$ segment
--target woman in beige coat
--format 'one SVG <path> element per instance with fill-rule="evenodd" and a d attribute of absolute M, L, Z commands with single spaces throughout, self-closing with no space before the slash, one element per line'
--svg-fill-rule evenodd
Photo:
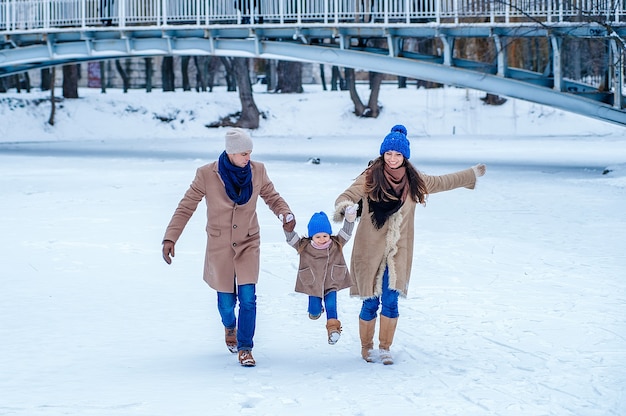
<path fill-rule="evenodd" d="M 382 142 L 379 157 L 336 199 L 334 219 L 338 223 L 345 214 L 346 208 L 356 203 L 361 206 L 360 220 L 355 236 L 351 259 L 350 272 L 352 278 L 351 295 L 362 298 L 363 302 L 359 318 L 359 327 L 363 360 L 374 362 L 373 341 L 378 310 L 382 303 L 379 336 L 379 358 L 385 364 L 393 364 L 393 359 L 389 351 L 394 336 L 398 318 L 398 297 L 407 295 L 412 263 L 414 234 L 414 217 L 416 204 L 425 204 L 427 195 L 462 187 L 473 189 L 478 176 L 484 175 L 486 167 L 482 164 L 455 173 L 438 176 L 430 176 L 416 170 L 409 161 L 410 147 L 405 127 L 396 124 Z"/>
<path fill-rule="evenodd" d="M 163 242 L 163 258 L 169 265 L 175 253 L 174 246 L 203 197 L 207 207 L 207 240 L 203 276 L 208 285 L 217 291 L 218 307 L 225 330 L 225 338 L 228 349 L 232 352 L 237 352 L 241 366 L 252 366 L 256 364 L 251 352 L 256 320 L 256 301 L 255 286 L 258 280 L 260 263 L 260 232 L 256 209 L 257 201 L 260 196 L 272 212 L 280 218 L 286 231 L 294 231 L 295 220 L 288 205 L 275 189 L 262 163 L 250 161 L 250 156 L 253 147 L 252 140 L 244 130 L 235 127 L 226 133 L 225 150 L 216 161 L 199 168 L 193 181 L 176 209 L 166 230 Z M 239 314 L 235 317 L 235 307 L 239 300 Z"/>

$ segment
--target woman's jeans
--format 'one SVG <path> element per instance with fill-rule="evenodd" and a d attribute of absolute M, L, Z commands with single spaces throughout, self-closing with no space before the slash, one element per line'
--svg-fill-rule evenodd
<path fill-rule="evenodd" d="M 253 347 L 253 337 L 255 332 L 256 318 L 256 303 L 255 284 L 247 284 L 237 286 L 237 293 L 233 293 L 217 292 L 218 308 L 224 328 L 233 328 L 237 327 L 237 350 L 251 350 Z M 239 301 L 239 309 L 238 320 L 235 315 L 235 309 L 237 298 Z"/>
<path fill-rule="evenodd" d="M 389 281 L 388 268 L 386 268 L 383 276 L 382 289 L 382 296 L 364 299 L 359 317 L 366 321 L 370 321 L 376 318 L 379 305 L 382 303 L 381 315 L 390 318 L 396 318 L 399 316 L 398 305 L 399 292 L 389 288 Z"/>
<path fill-rule="evenodd" d="M 336 301 L 337 293 L 336 291 L 332 291 L 324 296 L 324 301 L 327 319 L 337 319 L 337 306 Z M 314 296 L 309 296 L 308 312 L 310 315 L 317 316 L 321 315 L 322 311 L 322 298 Z"/>

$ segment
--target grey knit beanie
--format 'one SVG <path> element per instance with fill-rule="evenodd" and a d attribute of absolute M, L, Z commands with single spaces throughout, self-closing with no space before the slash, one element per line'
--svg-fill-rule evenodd
<path fill-rule="evenodd" d="M 253 145 L 252 140 L 248 134 L 244 129 L 238 128 L 232 128 L 227 131 L 225 137 L 225 149 L 226 153 L 231 154 L 243 153 L 244 152 L 253 150 Z"/>

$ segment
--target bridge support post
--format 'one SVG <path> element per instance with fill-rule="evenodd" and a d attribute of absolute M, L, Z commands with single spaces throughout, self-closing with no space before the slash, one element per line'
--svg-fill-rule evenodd
<path fill-rule="evenodd" d="M 497 75 L 501 77 L 507 77 L 507 54 L 506 47 L 504 46 L 502 37 L 498 34 L 494 34 L 493 37 L 495 45 L 497 56 Z"/>
<path fill-rule="evenodd" d="M 623 47 L 614 39 L 610 39 L 609 69 L 610 77 L 612 81 L 613 95 L 613 107 L 616 108 L 621 109 L 623 96 L 622 97 L 624 53 Z"/>
<path fill-rule="evenodd" d="M 447 66 L 452 66 L 453 46 L 454 42 L 454 38 L 452 38 L 447 35 L 443 34 L 439 34 L 439 38 L 441 39 L 443 46 L 443 64 Z"/>
<path fill-rule="evenodd" d="M 562 61 L 561 53 L 562 39 L 559 37 L 554 35 L 550 35 L 550 38 L 552 50 L 553 81 L 553 89 L 559 91 L 563 91 Z"/>

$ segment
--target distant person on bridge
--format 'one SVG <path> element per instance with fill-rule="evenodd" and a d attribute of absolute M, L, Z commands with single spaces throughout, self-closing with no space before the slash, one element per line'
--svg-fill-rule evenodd
<path fill-rule="evenodd" d="M 290 232 L 294 230 L 296 222 L 289 206 L 275 189 L 263 163 L 249 160 L 253 147 L 253 141 L 244 129 L 234 128 L 227 131 L 225 139 L 225 150 L 216 161 L 198 168 L 194 179 L 175 211 L 167 227 L 163 241 L 162 255 L 165 261 L 170 265 L 175 254 L 175 245 L 199 203 L 204 197 L 207 208 L 207 239 L 204 268 L 204 279 L 210 287 L 217 291 L 217 305 L 225 331 L 225 342 L 230 352 L 237 353 L 240 364 L 247 367 L 256 366 L 252 353 L 256 321 L 256 285 L 258 281 L 260 264 L 260 233 L 256 210 L 257 201 L 260 196 L 272 212 L 282 221 L 284 230 Z M 234 313 L 238 299 L 239 303 L 238 317 Z"/>
<path fill-rule="evenodd" d="M 485 175 L 486 167 L 483 163 L 455 173 L 438 176 L 427 175 L 417 170 L 410 162 L 410 145 L 405 127 L 397 124 L 384 139 L 380 147 L 380 154 L 335 201 L 334 221 L 338 222 L 347 215 L 348 207 L 359 204 L 358 214 L 360 218 L 355 235 L 350 268 L 352 283 L 350 294 L 363 299 L 359 320 L 362 358 L 368 362 L 380 361 L 384 364 L 394 364 L 390 350 L 399 316 L 398 297 L 407 295 L 413 258 L 414 224 L 415 209 L 417 204 L 425 205 L 428 195 L 461 187 L 473 189 L 479 176 Z M 378 353 L 372 350 L 378 310 L 381 305 Z"/>

